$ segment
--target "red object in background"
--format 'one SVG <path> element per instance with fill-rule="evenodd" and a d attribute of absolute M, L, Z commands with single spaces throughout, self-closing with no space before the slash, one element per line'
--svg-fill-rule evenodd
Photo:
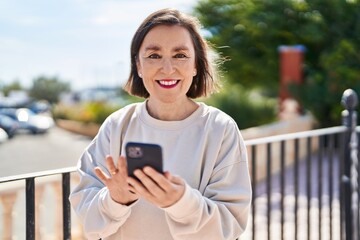
<path fill-rule="evenodd" d="M 301 45 L 297 45 L 293 46 L 279 46 L 280 60 L 280 91 L 279 95 L 280 99 L 280 107 L 283 101 L 288 98 L 293 98 L 290 93 L 288 89 L 289 84 L 293 83 L 296 84 L 303 84 L 303 63 L 304 57 L 305 47 Z"/>

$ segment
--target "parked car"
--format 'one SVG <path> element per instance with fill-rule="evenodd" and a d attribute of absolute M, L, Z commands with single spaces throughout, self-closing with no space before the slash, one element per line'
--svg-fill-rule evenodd
<path fill-rule="evenodd" d="M 28 107 L 30 110 L 36 114 L 43 113 L 49 113 L 51 110 L 51 106 L 47 101 L 43 100 L 39 101 L 35 101 L 31 103 Z"/>
<path fill-rule="evenodd" d="M 9 138 L 11 138 L 15 135 L 17 131 L 20 127 L 18 122 L 19 121 L 15 120 L 9 116 L 5 115 L 0 113 L 0 128 L 2 128 L 7 134 Z"/>
<path fill-rule="evenodd" d="M 30 109 L 24 108 L 18 108 L 20 109 L 12 108 L 3 108 L 1 109 L 0 110 L 0 114 L 3 114 L 8 116 L 17 121 L 18 121 L 20 129 L 24 129 L 29 131 L 34 134 L 47 132 L 54 124 L 53 118 L 47 115 L 37 114 L 33 113 Z"/>
<path fill-rule="evenodd" d="M 2 143 L 6 141 L 7 141 L 8 137 L 7 133 L 6 132 L 6 131 L 1 128 L 0 129 L 0 143 Z"/>

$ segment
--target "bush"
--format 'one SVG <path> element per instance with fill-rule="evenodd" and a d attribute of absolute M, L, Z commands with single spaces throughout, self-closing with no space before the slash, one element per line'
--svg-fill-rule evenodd
<path fill-rule="evenodd" d="M 243 87 L 239 84 L 235 84 L 230 86 L 231 85 L 224 86 L 222 91 L 208 99 L 205 102 L 220 109 L 231 116 L 237 123 L 239 128 L 242 129 L 270 123 L 276 120 L 277 99 L 272 98 L 268 98 L 262 95 L 258 92 L 254 90 L 252 91 L 245 91 Z"/>
<path fill-rule="evenodd" d="M 117 106 L 112 106 L 108 104 L 101 102 L 92 102 L 90 103 L 79 104 L 73 105 L 66 105 L 60 104 L 56 105 L 53 109 L 53 115 L 54 119 L 60 119 L 73 120 L 82 122 L 87 123 L 93 123 L 102 124 L 108 115 L 120 108 Z"/>

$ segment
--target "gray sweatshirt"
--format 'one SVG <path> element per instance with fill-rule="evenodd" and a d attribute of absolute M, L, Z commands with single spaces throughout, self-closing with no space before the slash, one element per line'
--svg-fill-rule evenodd
<path fill-rule="evenodd" d="M 129 105 L 115 112 L 107 118 L 101 127 L 98 134 L 84 151 L 78 163 L 78 172 L 80 176 L 80 181 L 70 195 L 70 203 L 83 224 L 85 233 L 88 239 L 164 240 L 178 239 L 195 240 L 205 239 L 209 240 L 236 239 L 244 232 L 248 218 L 251 200 L 251 186 L 245 145 L 238 128 L 233 119 L 218 109 L 199 103 L 199 108 L 186 119 L 179 121 L 163 121 L 152 118 L 147 112 L 145 102 Z M 94 167 L 99 166 L 106 171 L 105 156 L 109 154 L 117 161 L 119 154 L 125 156 L 125 144 L 130 141 L 159 144 L 163 148 L 164 170 L 182 177 L 186 182 L 185 192 L 181 199 L 172 206 L 165 208 L 160 208 L 153 205 L 141 198 L 129 206 L 119 204 L 112 200 L 108 190 L 96 176 L 94 172 Z"/>

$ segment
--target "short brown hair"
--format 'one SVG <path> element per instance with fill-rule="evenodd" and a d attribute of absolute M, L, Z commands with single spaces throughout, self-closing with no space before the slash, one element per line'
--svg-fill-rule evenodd
<path fill-rule="evenodd" d="M 193 78 L 193 81 L 187 93 L 187 97 L 194 98 L 207 96 L 213 93 L 217 88 L 217 83 L 213 63 L 208 58 L 209 47 L 205 39 L 200 34 L 200 24 L 196 18 L 182 13 L 177 10 L 167 8 L 155 12 L 148 16 L 142 23 L 137 30 L 132 39 L 131 46 L 131 71 L 128 79 L 124 87 L 125 91 L 132 95 L 147 98 L 149 94 L 145 87 L 141 78 L 139 77 L 137 69 L 137 61 L 140 48 L 145 37 L 152 28 L 161 25 L 174 25 L 181 26 L 188 30 L 192 39 L 195 51 L 195 62 L 197 73 Z"/>

